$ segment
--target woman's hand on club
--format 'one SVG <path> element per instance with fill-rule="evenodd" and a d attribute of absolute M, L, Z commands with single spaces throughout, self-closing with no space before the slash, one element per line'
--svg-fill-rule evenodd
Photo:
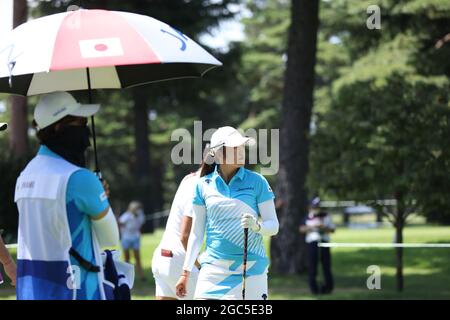
<path fill-rule="evenodd" d="M 246 228 L 248 228 L 254 231 L 254 232 L 258 232 L 260 230 L 260 226 L 258 222 L 256 217 L 250 213 L 244 213 L 241 218 L 241 227 L 245 229 Z"/>

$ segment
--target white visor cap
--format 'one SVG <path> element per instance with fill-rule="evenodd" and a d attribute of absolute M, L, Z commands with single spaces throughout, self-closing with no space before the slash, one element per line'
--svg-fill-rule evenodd
<path fill-rule="evenodd" d="M 211 138 L 210 145 L 210 149 L 214 150 L 219 148 L 223 146 L 228 147 L 236 147 L 241 146 L 246 144 L 251 146 L 257 142 L 253 138 L 249 137 L 244 137 L 238 130 L 234 128 L 229 126 L 225 126 L 218 129 L 214 132 Z"/>
<path fill-rule="evenodd" d="M 34 118 L 38 126 L 39 130 L 43 129 L 67 116 L 75 116 L 88 118 L 98 112 L 100 105 L 98 104 L 86 104 L 86 105 L 78 103 L 72 95 L 66 92 L 56 92 L 42 95 L 34 111 Z"/>

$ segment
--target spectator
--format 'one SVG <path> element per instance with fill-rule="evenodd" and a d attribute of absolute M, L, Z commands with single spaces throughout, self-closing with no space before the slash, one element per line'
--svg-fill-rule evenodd
<path fill-rule="evenodd" d="M 331 269 L 331 261 L 330 248 L 326 247 L 318 247 L 319 243 L 329 242 L 330 238 L 329 234 L 335 232 L 335 227 L 331 220 L 331 216 L 320 208 L 320 199 L 316 196 L 312 201 L 309 207 L 309 213 L 305 220 L 302 224 L 299 229 L 301 233 L 306 234 L 306 242 L 308 246 L 308 271 L 309 285 L 310 289 L 313 294 L 327 294 L 332 292 L 334 285 L 333 277 Z M 324 284 L 318 285 L 317 280 L 317 270 L 319 262 L 321 263 L 324 277 Z"/>
<path fill-rule="evenodd" d="M 128 262 L 130 261 L 130 250 L 134 251 L 133 252 L 138 274 L 142 281 L 145 281 L 145 276 L 142 268 L 140 254 L 140 249 L 141 229 L 145 222 L 145 216 L 143 212 L 142 205 L 139 201 L 132 201 L 129 205 L 128 210 L 121 215 L 119 219 L 119 223 L 121 232 L 121 242 L 125 257 L 125 261 Z"/>

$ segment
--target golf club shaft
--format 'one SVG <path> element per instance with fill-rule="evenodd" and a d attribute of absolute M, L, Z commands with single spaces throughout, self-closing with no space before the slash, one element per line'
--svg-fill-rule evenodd
<path fill-rule="evenodd" d="M 245 228 L 244 231 L 244 247 L 243 266 L 243 272 L 242 291 L 242 297 L 244 301 L 245 299 L 245 293 L 246 277 L 247 261 L 247 257 L 248 239 L 248 228 Z"/>

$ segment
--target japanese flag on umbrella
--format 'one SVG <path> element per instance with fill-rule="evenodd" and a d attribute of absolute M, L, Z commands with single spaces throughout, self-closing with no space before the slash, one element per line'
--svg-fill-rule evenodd
<path fill-rule="evenodd" d="M 50 92 L 110 88 L 125 88 L 151 82 L 188 77 L 200 77 L 210 69 L 221 65 L 221 63 L 186 35 L 166 24 L 151 17 L 125 12 L 85 9 L 47 16 L 27 22 L 14 29 L 7 40 L 0 42 L 0 92 L 4 92 L 23 95 L 34 95 Z"/>

